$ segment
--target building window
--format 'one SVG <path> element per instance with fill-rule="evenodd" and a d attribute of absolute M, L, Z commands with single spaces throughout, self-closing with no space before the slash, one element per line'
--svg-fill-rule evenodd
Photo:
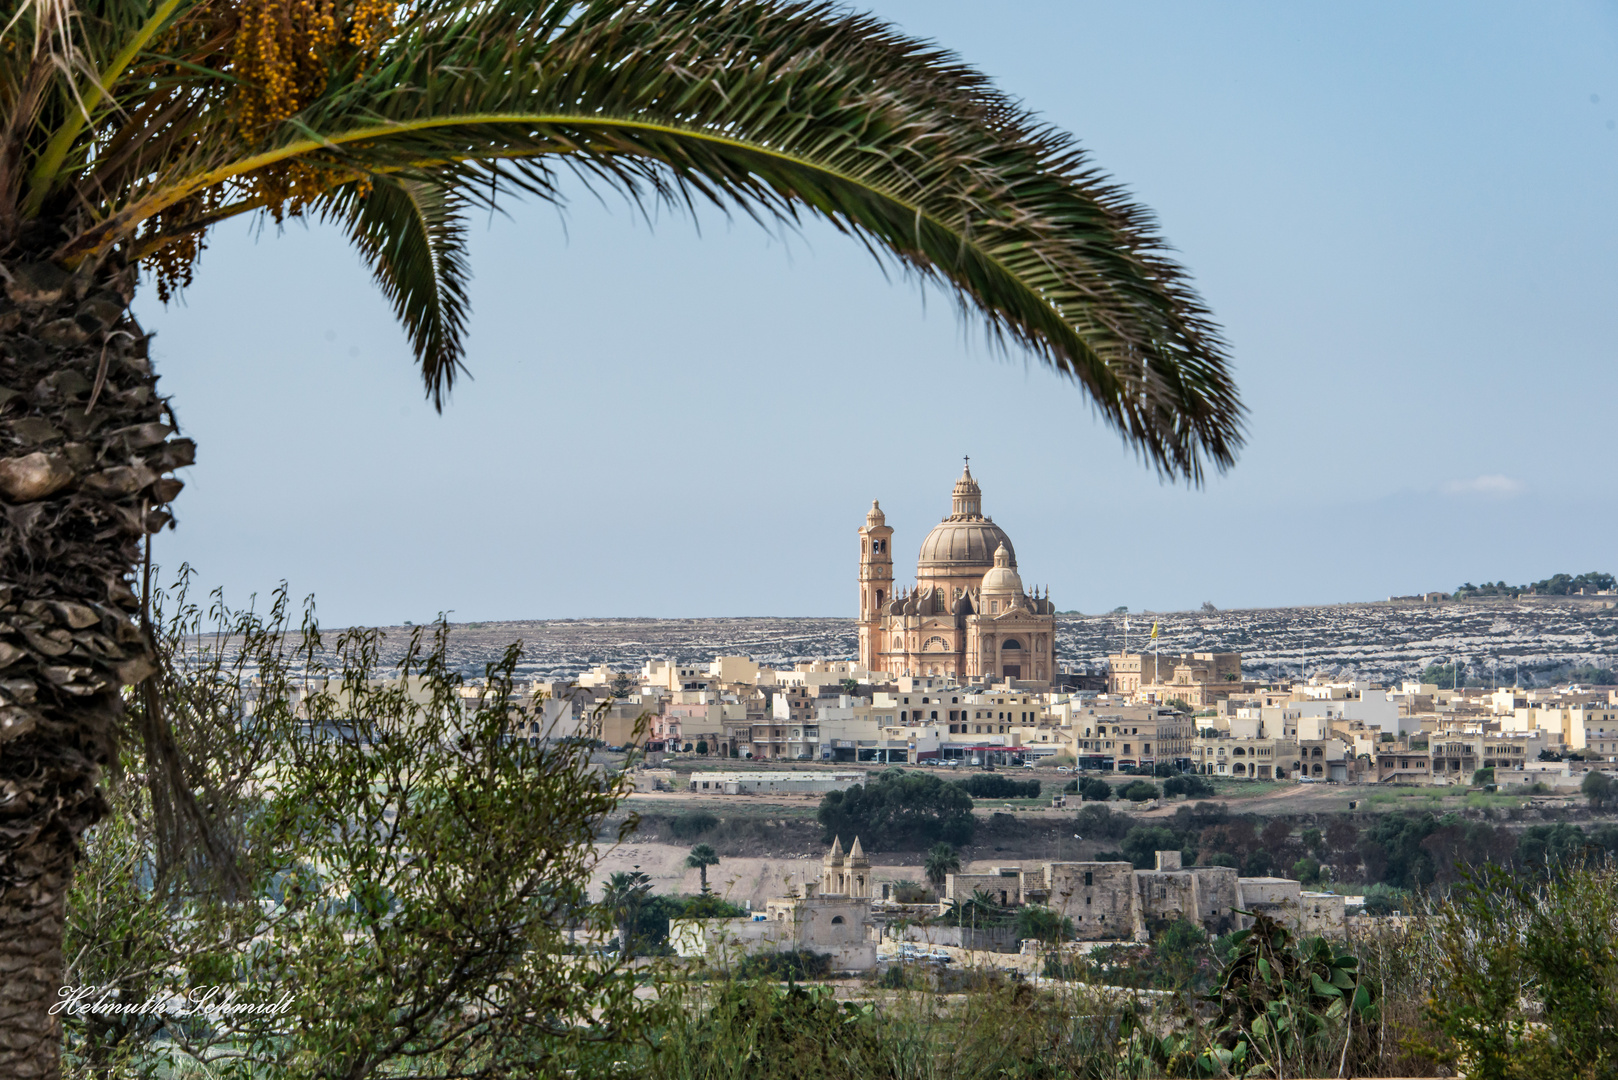
<path fill-rule="evenodd" d="M 831 921 L 833 925 L 843 924 L 844 920 L 843 916 L 838 915 L 833 917 Z"/>
<path fill-rule="evenodd" d="M 1087 887 L 1093 885 L 1093 872 L 1085 872 L 1084 877 L 1084 883 Z M 1089 902 L 1087 898 L 1087 903 Z"/>

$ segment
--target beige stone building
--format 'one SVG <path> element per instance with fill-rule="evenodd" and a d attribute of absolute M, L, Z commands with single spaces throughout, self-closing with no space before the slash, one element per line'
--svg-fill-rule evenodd
<path fill-rule="evenodd" d="M 1187 767 L 1193 760 L 1194 720 L 1173 709 L 1155 706 L 1103 707 L 1093 707 L 1072 716 L 1068 733 L 1073 753 L 1081 765 L 1090 768 L 1118 769 L 1127 766 L 1144 766 L 1166 763 Z"/>
<path fill-rule="evenodd" d="M 1048 683 L 1055 669 L 1055 609 L 1048 597 L 1026 591 L 1018 572 L 1015 551 L 1009 536 L 982 512 L 981 489 L 967 467 L 954 487 L 951 513 L 927 535 L 920 548 L 915 588 L 907 592 L 895 589 L 890 543 L 893 532 L 875 501 L 861 530 L 859 648 L 860 663 L 868 669 L 912 676 L 938 676 L 966 683 L 1011 680 Z"/>
<path fill-rule="evenodd" d="M 1158 701 L 1178 699 L 1198 708 L 1212 708 L 1217 700 L 1241 689 L 1241 654 L 1204 652 L 1185 654 L 1141 652 L 1123 652 L 1109 655 L 1109 692 Z"/>
<path fill-rule="evenodd" d="M 1342 896 L 1302 891 L 1300 883 L 1292 879 L 1239 877 L 1236 869 L 1219 866 L 1182 867 L 1180 851 L 1158 851 L 1153 869 L 1136 870 L 1130 862 L 1108 861 L 1048 862 L 1033 868 L 1000 867 L 992 874 L 948 874 L 941 911 L 951 902 L 968 900 L 981 889 L 1002 905 L 1043 904 L 1072 921 L 1074 937 L 1078 941 L 1143 940 L 1181 918 L 1201 925 L 1211 934 L 1223 934 L 1252 924 L 1250 913 L 1265 913 L 1301 931 L 1338 936 L 1343 933 L 1345 910 Z"/>
<path fill-rule="evenodd" d="M 820 882 L 805 884 L 802 894 L 793 889 L 787 896 L 767 899 L 764 913 L 743 919 L 683 919 L 671 921 L 670 943 L 679 956 L 727 964 L 753 952 L 802 950 L 828 955 L 835 970 L 868 970 L 877 964 L 875 926 L 871 912 L 871 869 L 857 836 L 846 856 L 838 839 L 823 859 Z"/>

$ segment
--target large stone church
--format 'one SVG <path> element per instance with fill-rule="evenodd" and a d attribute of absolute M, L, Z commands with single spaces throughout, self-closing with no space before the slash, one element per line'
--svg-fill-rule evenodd
<path fill-rule="evenodd" d="M 861 530 L 859 660 L 868 669 L 902 675 L 948 677 L 964 683 L 1004 681 L 1049 682 L 1054 671 L 1055 608 L 1048 598 L 1024 591 L 1011 538 L 982 511 L 981 489 L 970 473 L 969 460 L 952 493 L 952 512 L 927 535 L 920 548 L 915 589 L 895 590 L 890 545 L 893 532 L 875 500 Z"/>

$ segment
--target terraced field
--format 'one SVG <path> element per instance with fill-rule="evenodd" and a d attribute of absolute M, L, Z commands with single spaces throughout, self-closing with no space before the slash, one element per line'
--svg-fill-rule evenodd
<path fill-rule="evenodd" d="M 1244 669 L 1260 678 L 1295 675 L 1305 663 L 1310 674 L 1353 675 L 1384 681 L 1412 676 L 1428 665 L 1458 657 L 1465 665 L 1462 677 L 1507 683 L 1520 671 L 1524 684 L 1547 684 L 1581 665 L 1618 668 L 1618 611 L 1575 601 L 1504 601 L 1417 605 L 1376 604 L 1149 614 L 1130 616 L 1130 646 L 1147 646 L 1146 632 L 1154 618 L 1161 622 L 1159 648 L 1167 651 L 1230 650 L 1244 653 Z M 524 643 L 523 677 L 566 677 L 603 663 L 632 670 L 654 657 L 701 662 L 719 655 L 747 654 L 766 664 L 785 667 L 800 660 L 853 658 L 857 643 L 852 619 L 761 618 L 546 620 L 455 625 L 450 641 L 453 659 L 472 676 L 516 639 Z M 1063 662 L 1094 666 L 1125 644 L 1123 616 L 1059 616 L 1058 653 Z M 389 628 L 389 642 L 403 642 L 407 628 Z"/>

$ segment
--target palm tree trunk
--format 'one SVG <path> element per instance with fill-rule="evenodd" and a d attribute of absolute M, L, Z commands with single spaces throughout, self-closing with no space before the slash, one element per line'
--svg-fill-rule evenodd
<path fill-rule="evenodd" d="M 192 443 L 174 439 L 147 358 L 147 338 L 127 312 L 137 275 L 115 258 L 84 264 L 71 274 L 48 262 L 31 260 L 13 248 L 0 268 L 7 294 L 0 304 L 0 1077 L 55 1077 L 59 1067 L 61 1021 L 49 1012 L 64 981 L 62 941 L 65 906 L 80 836 L 107 811 L 98 784 L 100 770 L 112 760 L 123 718 L 121 688 L 145 679 L 154 670 L 148 641 L 135 620 L 140 602 L 130 584 L 145 536 L 169 521 L 161 506 L 178 493 L 180 482 L 162 475 L 193 460 Z"/>

